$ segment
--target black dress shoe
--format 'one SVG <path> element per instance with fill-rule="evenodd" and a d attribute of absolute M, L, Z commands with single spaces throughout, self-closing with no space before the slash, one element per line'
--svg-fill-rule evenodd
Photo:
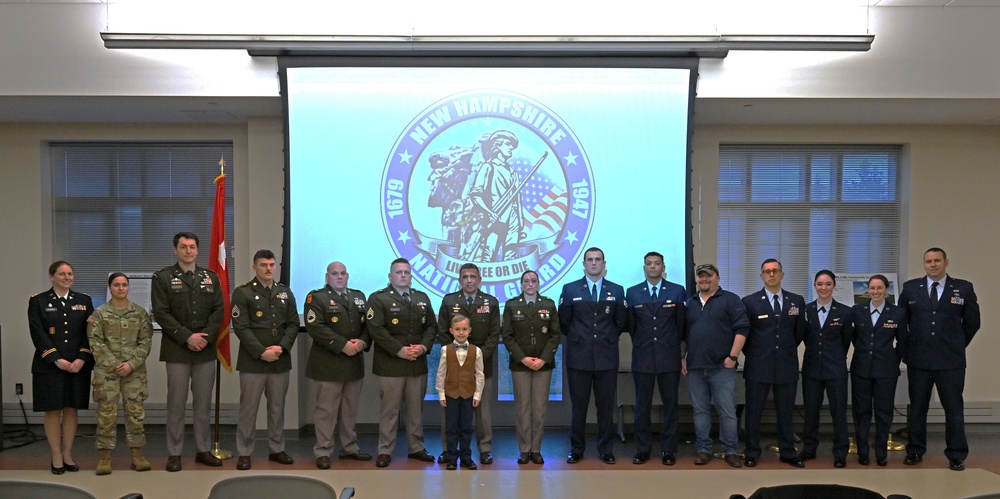
<path fill-rule="evenodd" d="M 268 457 L 269 461 L 277 462 L 277 463 L 285 465 L 290 465 L 294 463 L 293 459 L 284 451 L 281 451 L 276 453 L 270 453 Z"/>
<path fill-rule="evenodd" d="M 377 467 L 382 468 L 389 466 L 391 462 L 391 456 L 388 454 L 379 454 L 376 459 L 376 463 L 375 463 Z"/>
<path fill-rule="evenodd" d="M 667 452 L 663 452 L 661 455 L 662 464 L 665 465 L 672 466 L 676 464 L 676 459 L 673 453 Z"/>
<path fill-rule="evenodd" d="M 438 464 L 442 464 L 447 462 L 446 453 L 447 452 L 443 451 L 442 452 L 437 458 L 437 462 Z"/>
<path fill-rule="evenodd" d="M 169 456 L 168 457 L 165 469 L 168 472 L 176 472 L 181 471 L 182 467 L 181 462 L 181 456 Z"/>
<path fill-rule="evenodd" d="M 601 460 L 606 464 L 614 464 L 616 463 L 616 459 L 614 455 L 609 453 L 601 456 Z"/>
<path fill-rule="evenodd" d="M 367 461 L 372 459 L 372 455 L 366 452 L 359 449 L 359 450 L 353 453 L 347 454 L 340 454 L 339 457 L 341 459 L 350 459 L 360 461 Z"/>
<path fill-rule="evenodd" d="M 236 468 L 238 470 L 247 470 L 251 469 L 251 460 L 250 456 L 239 456 L 237 461 Z"/>
<path fill-rule="evenodd" d="M 575 453 L 571 452 L 567 457 L 566 462 L 570 464 L 574 464 L 580 462 L 583 458 L 582 454 L 578 453 Z"/>
<path fill-rule="evenodd" d="M 480 462 L 487 465 L 492 464 L 494 460 L 493 456 L 491 452 L 487 451 L 488 452 L 482 452 L 480 455 Z"/>
<path fill-rule="evenodd" d="M 455 462 L 448 462 L 446 466 L 446 469 L 449 470 L 457 470 L 457 463 Z"/>
<path fill-rule="evenodd" d="M 460 459 L 461 467 L 465 469 L 471 470 L 475 470 L 478 468 L 475 462 L 470 458 L 466 457 Z"/>
<path fill-rule="evenodd" d="M 643 464 L 648 461 L 649 457 L 649 453 L 641 452 L 634 455 L 632 460 L 633 464 Z"/>
<path fill-rule="evenodd" d="M 204 464 L 204 465 L 216 467 L 222 466 L 222 461 L 217 457 L 210 452 L 197 452 L 195 458 L 196 463 Z"/>
<path fill-rule="evenodd" d="M 316 467 L 319 469 L 330 469 L 331 465 L 331 459 L 327 456 L 321 456 L 316 459 Z"/>
<path fill-rule="evenodd" d="M 530 453 L 530 458 L 533 464 L 537 464 L 539 465 L 544 464 L 544 459 L 540 452 L 536 452 L 538 453 Z"/>
<path fill-rule="evenodd" d="M 904 465 L 916 465 L 922 461 L 922 456 L 914 454 L 907 454 L 903 461 Z"/>
<path fill-rule="evenodd" d="M 880 457 L 876 459 L 876 464 L 881 467 L 883 467 L 887 466 L 888 462 L 888 461 L 886 457 Z"/>
<path fill-rule="evenodd" d="M 65 470 L 65 464 L 64 466 L 56 467 L 50 463 L 51 471 L 51 473 L 56 475 L 60 475 L 64 474 Z"/>
<path fill-rule="evenodd" d="M 428 462 L 432 463 L 435 462 L 435 457 L 427 453 L 425 449 L 422 449 L 421 451 L 408 454 L 408 458 L 417 459 L 424 462 Z"/>
<path fill-rule="evenodd" d="M 961 471 L 965 470 L 965 466 L 962 460 L 956 459 L 949 459 L 949 469 L 955 471 Z"/>
<path fill-rule="evenodd" d="M 528 464 L 530 457 L 529 453 L 526 452 L 522 452 L 517 459 L 517 463 L 520 464 Z"/>
<path fill-rule="evenodd" d="M 815 454 L 807 453 L 799 453 L 798 458 L 804 461 L 816 459 L 816 455 Z"/>
<path fill-rule="evenodd" d="M 865 466 L 869 466 L 869 457 L 867 456 L 858 456 L 858 464 Z"/>
<path fill-rule="evenodd" d="M 834 467 L 837 468 L 844 468 L 846 465 L 846 460 L 847 459 L 838 457 L 834 459 Z"/>
<path fill-rule="evenodd" d="M 751 457 L 746 457 L 744 461 L 744 465 L 747 467 L 756 467 L 758 463 L 758 462 L 757 458 Z"/>
<path fill-rule="evenodd" d="M 77 464 L 73 463 L 73 464 L 64 462 L 64 465 L 65 471 L 70 472 L 77 472 L 81 469 L 80 468 Z"/>
<path fill-rule="evenodd" d="M 797 456 L 792 458 L 779 458 L 780 462 L 788 464 L 793 467 L 802 468 L 806 466 L 804 460 Z"/>

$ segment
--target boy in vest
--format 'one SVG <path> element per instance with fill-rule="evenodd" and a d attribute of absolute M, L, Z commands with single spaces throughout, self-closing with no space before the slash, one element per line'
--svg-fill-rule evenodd
<path fill-rule="evenodd" d="M 446 460 L 448 470 L 455 470 L 459 460 L 463 468 L 474 470 L 478 467 L 471 457 L 471 438 L 473 431 L 473 409 L 479 405 L 485 381 L 482 350 L 468 342 L 471 326 L 470 320 L 463 315 L 457 314 L 452 318 L 449 330 L 455 341 L 442 347 L 439 366 L 436 379 L 436 387 L 441 405 L 445 408 L 447 445 Z"/>

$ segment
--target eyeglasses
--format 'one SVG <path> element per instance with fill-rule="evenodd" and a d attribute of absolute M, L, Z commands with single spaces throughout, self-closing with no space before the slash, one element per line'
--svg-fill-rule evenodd
<path fill-rule="evenodd" d="M 782 273 L 782 269 L 766 269 L 761 272 L 762 275 L 766 274 L 767 275 L 776 275 Z"/>

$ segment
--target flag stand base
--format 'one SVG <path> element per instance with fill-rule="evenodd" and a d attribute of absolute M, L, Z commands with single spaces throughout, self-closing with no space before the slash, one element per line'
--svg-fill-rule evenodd
<path fill-rule="evenodd" d="M 220 449 L 218 441 L 213 444 L 213 448 L 211 452 L 215 457 L 221 460 L 225 460 L 233 458 L 233 453 L 228 450 Z"/>

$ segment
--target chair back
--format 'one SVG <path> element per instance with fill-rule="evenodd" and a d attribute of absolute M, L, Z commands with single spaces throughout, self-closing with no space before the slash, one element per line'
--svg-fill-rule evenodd
<path fill-rule="evenodd" d="M 215 484 L 210 493 L 209 499 L 244 499 L 262 497 L 277 497 L 323 499 L 337 499 L 336 492 L 332 486 L 318 479 L 306 476 L 282 474 L 256 474 L 227 478 Z"/>
<path fill-rule="evenodd" d="M 74 486 L 58 483 L 27 480 L 0 480 L 0 497 L 5 498 L 32 499 L 96 499 L 96 496 L 85 490 Z"/>

